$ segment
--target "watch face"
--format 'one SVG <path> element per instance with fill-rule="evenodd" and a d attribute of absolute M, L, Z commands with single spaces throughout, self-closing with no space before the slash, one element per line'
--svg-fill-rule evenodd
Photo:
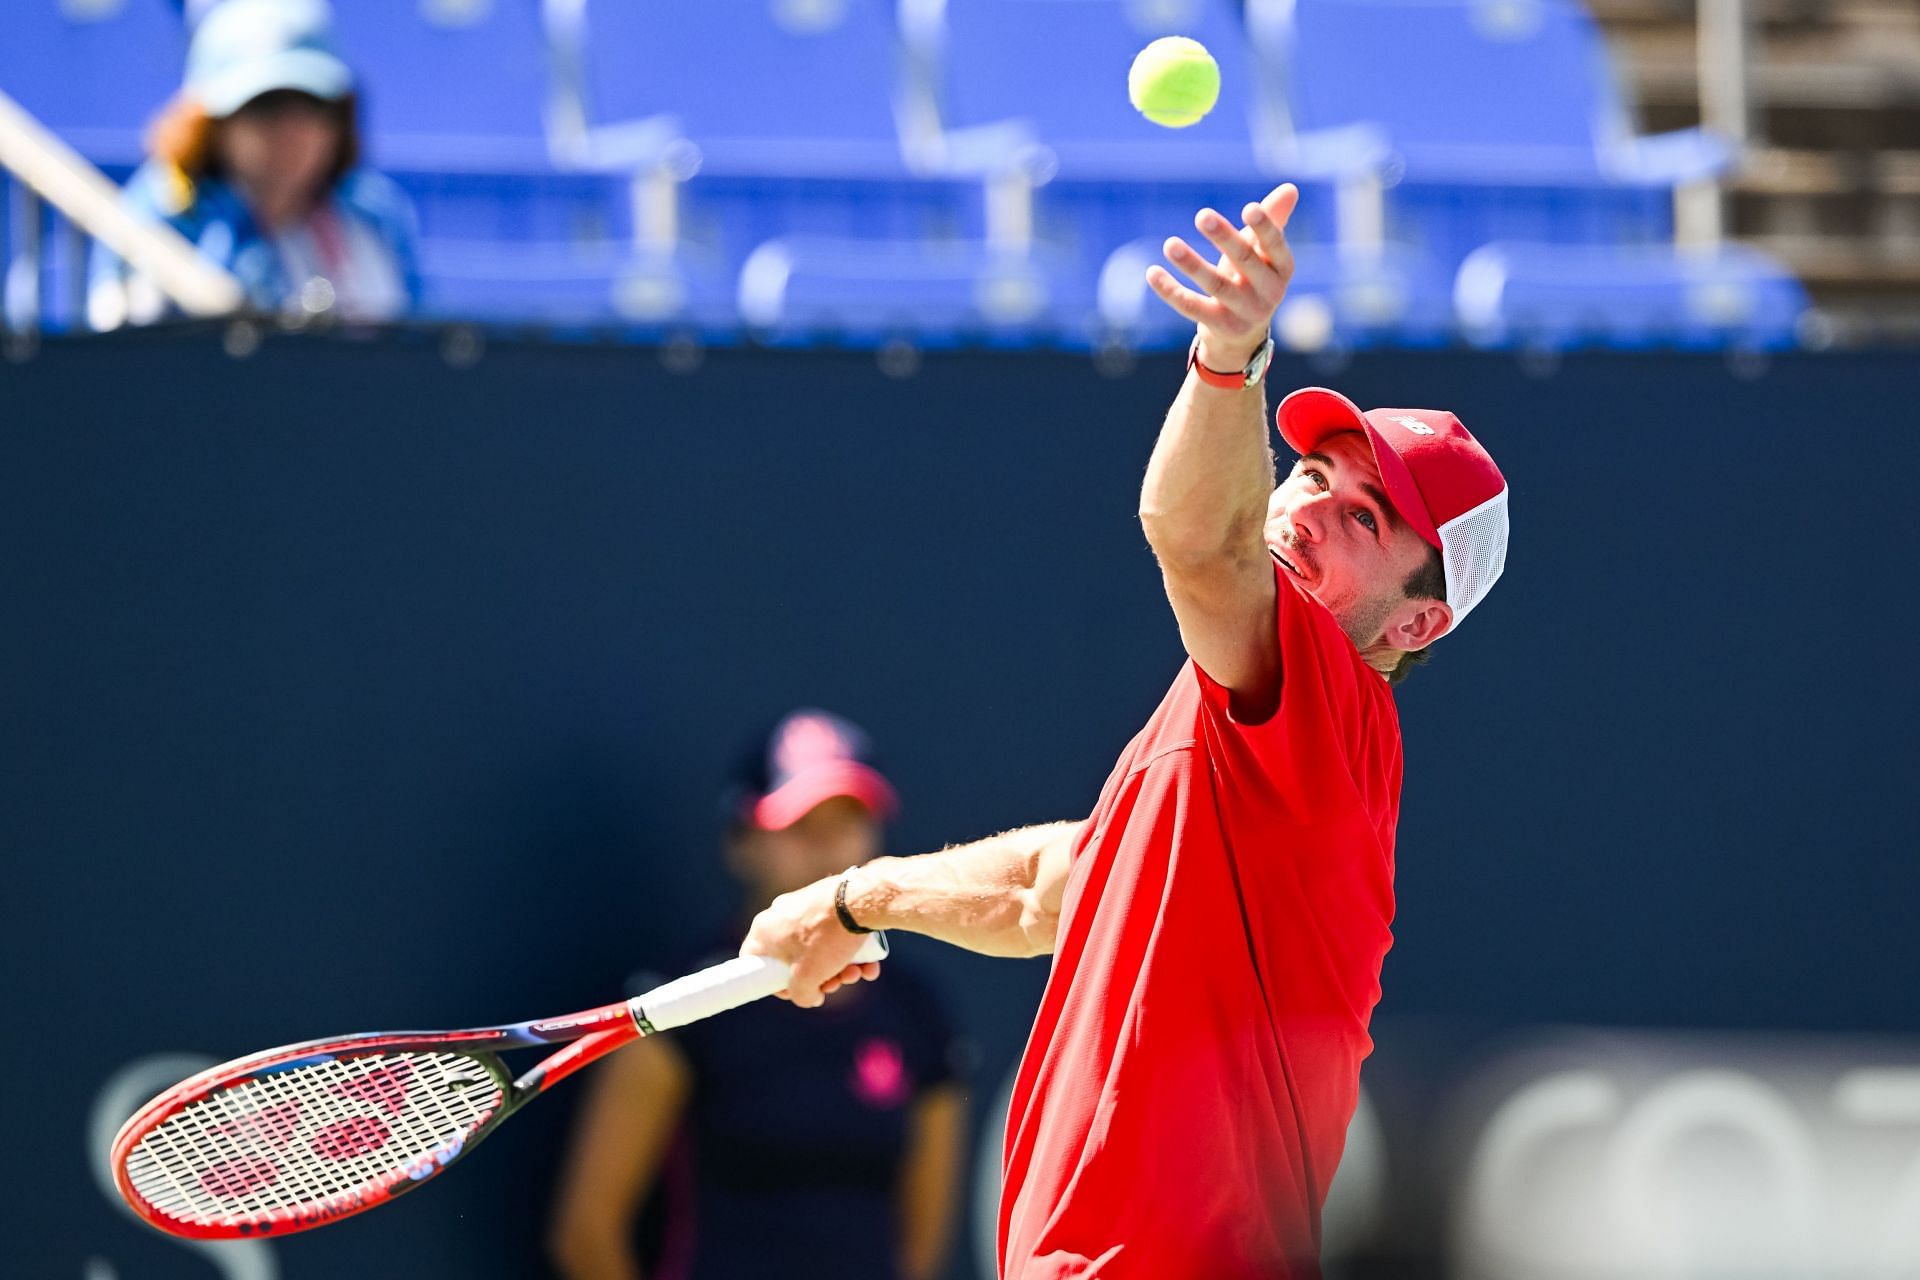
<path fill-rule="evenodd" d="M 1267 340 L 1251 359 L 1245 370 L 1247 385 L 1252 386 L 1263 378 L 1274 351 L 1274 340 L 1270 336 Z"/>

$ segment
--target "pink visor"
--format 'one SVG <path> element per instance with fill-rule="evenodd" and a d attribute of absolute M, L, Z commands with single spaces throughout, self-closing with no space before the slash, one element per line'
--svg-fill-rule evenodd
<path fill-rule="evenodd" d="M 856 760 L 838 759 L 823 762 L 800 771 L 754 803 L 750 812 L 754 825 L 767 830 L 781 830 L 790 826 L 823 802 L 838 797 L 852 797 L 882 819 L 891 818 L 898 808 L 897 796 L 891 785 L 873 768 Z"/>

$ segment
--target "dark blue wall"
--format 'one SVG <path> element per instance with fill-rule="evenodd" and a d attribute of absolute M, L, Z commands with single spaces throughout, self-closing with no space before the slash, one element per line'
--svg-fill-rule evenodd
<path fill-rule="evenodd" d="M 1143 460 L 1181 371 L 1172 355 L 1115 378 L 1070 355 L 940 355 L 907 378 L 883 376 L 870 355 L 721 352 L 678 374 L 648 350 L 494 344 L 474 368 L 453 368 L 425 341 L 277 341 L 237 362 L 210 336 L 56 344 L 0 373 L 0 843 L 6 854 L 7 1059 L 18 1090 L 5 1202 L 40 1231 L 8 1243 L 21 1275 L 74 1275 L 89 1256 L 137 1276 L 210 1275 L 209 1267 L 117 1215 L 89 1182 L 83 1134 L 96 1091 L 125 1062 L 163 1049 L 229 1055 L 329 1031 L 533 1017 L 611 998 L 626 974 L 719 924 L 729 896 L 715 857 L 715 782 L 745 727 L 801 700 L 841 709 L 874 729 L 908 804 L 892 843 L 902 853 L 1088 808 L 1112 759 L 1158 699 L 1181 653 L 1133 512 Z M 1919 976 L 1911 652 L 1920 634 L 1912 504 L 1920 361 L 1875 355 L 1793 358 L 1740 378 L 1715 358 L 1576 358 L 1544 378 L 1496 356 L 1370 355 L 1331 375 L 1283 363 L 1277 384 L 1332 381 L 1364 403 L 1451 406 L 1496 450 L 1513 486 L 1514 545 L 1506 581 L 1401 696 L 1409 763 L 1399 857 L 1401 914 L 1380 1023 L 1434 1017 L 1497 1027 L 1544 1021 L 1911 1031 Z M 528 1274 L 570 1097 L 564 1091 L 407 1206 L 278 1245 L 284 1275 Z M 1045 969 L 910 944 L 978 1033 L 989 1090 L 1016 1053 Z"/>

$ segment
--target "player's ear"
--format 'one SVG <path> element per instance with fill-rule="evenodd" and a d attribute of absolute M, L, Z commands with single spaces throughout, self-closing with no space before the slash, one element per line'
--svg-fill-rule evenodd
<path fill-rule="evenodd" d="M 1383 642 L 1398 650 L 1411 651 L 1425 648 L 1446 633 L 1452 622 L 1452 610 L 1445 602 L 1429 599 L 1408 599 L 1390 616 L 1382 636 Z"/>

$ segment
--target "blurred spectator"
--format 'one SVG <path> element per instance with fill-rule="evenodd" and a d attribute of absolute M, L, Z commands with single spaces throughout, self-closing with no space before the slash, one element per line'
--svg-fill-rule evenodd
<path fill-rule="evenodd" d="M 333 45 L 329 10 L 321 0 L 225 0 L 206 10 L 192 36 L 183 87 L 148 131 L 149 160 L 131 178 L 124 193 L 129 206 L 182 232 L 206 258 L 237 276 L 254 308 L 330 314 L 353 320 L 385 320 L 404 314 L 418 296 L 413 213 L 408 200 L 390 180 L 360 168 L 354 76 Z M 156 290 L 103 246 L 94 251 L 88 317 L 97 330 L 160 319 L 165 307 Z"/>
<path fill-rule="evenodd" d="M 963 1088 L 955 1075 L 956 1041 L 931 990 L 892 959 L 877 982 L 849 986 L 812 1013 L 773 999 L 636 1043 L 596 1072 L 563 1173 L 550 1236 L 551 1258 L 569 1280 L 630 1280 L 643 1274 L 635 1224 L 651 1192 L 657 1225 L 645 1273 L 653 1280 L 758 1280 L 770 1276 L 929 1280 L 940 1273 L 955 1214 L 966 1125 Z M 732 956 L 751 917 L 776 896 L 879 854 L 883 820 L 895 810 L 895 792 L 872 764 L 862 730 L 824 711 L 800 710 L 787 715 L 742 763 L 728 792 L 727 866 L 745 891 L 725 939 L 679 968 L 686 971 Z"/>

